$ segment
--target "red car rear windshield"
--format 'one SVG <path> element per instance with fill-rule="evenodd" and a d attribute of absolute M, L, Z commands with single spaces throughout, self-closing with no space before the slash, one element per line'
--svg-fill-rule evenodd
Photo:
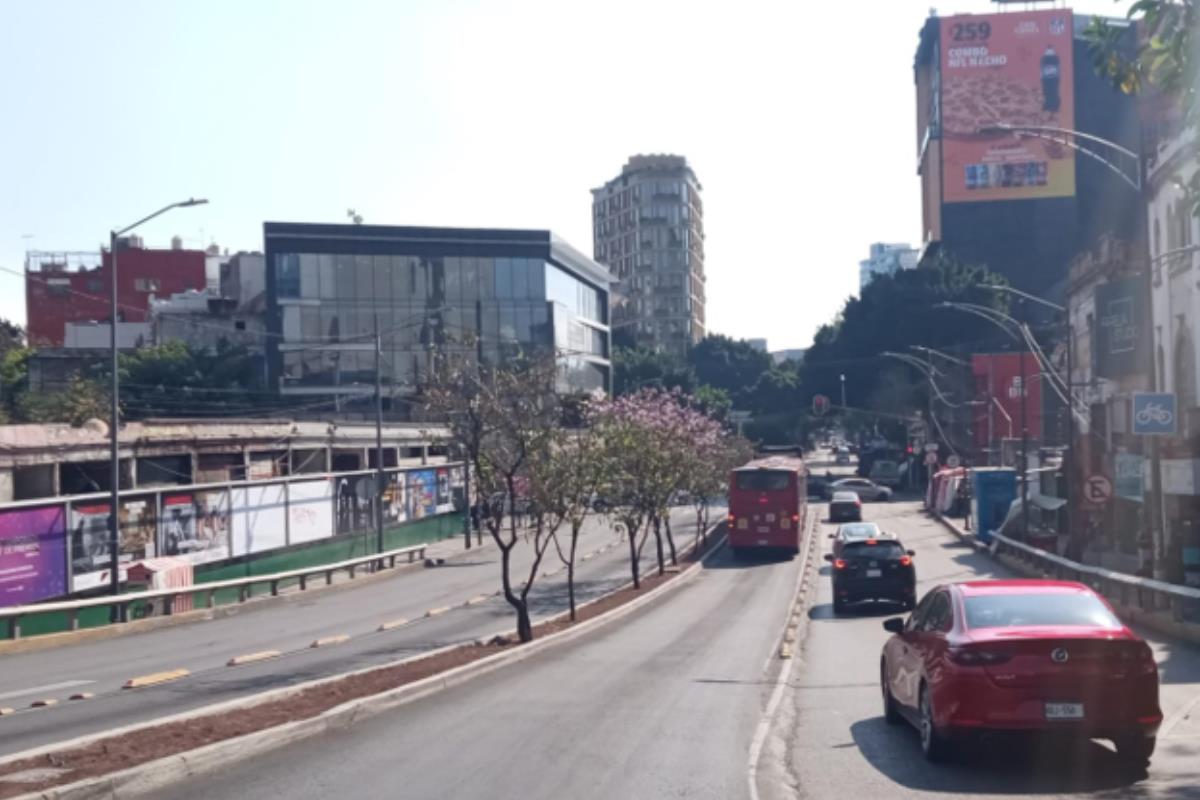
<path fill-rule="evenodd" d="M 969 596 L 965 598 L 966 626 L 974 629 L 1031 626 L 1093 626 L 1119 628 L 1121 624 L 1099 599 L 1089 594 L 1057 592 L 1053 593 L 1002 594 Z"/>
<path fill-rule="evenodd" d="M 791 473 L 783 471 L 759 470 L 757 471 L 736 472 L 736 488 L 741 491 L 780 491 L 787 490 L 791 485 Z"/>

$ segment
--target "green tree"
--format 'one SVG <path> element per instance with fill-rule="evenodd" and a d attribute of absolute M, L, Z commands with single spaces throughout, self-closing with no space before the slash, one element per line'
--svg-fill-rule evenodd
<path fill-rule="evenodd" d="M 845 378 L 847 404 L 851 409 L 873 407 L 903 416 L 925 406 L 927 386 L 915 399 L 914 408 L 900 408 L 895 402 L 913 402 L 914 397 L 891 397 L 891 404 L 879 392 L 891 362 L 881 355 L 886 351 L 904 351 L 913 345 L 952 349 L 967 342 L 981 347 L 1007 345 L 1008 339 L 991 322 L 939 305 L 944 302 L 967 302 L 1007 311 L 1005 294 L 982 287 L 1007 281 L 982 267 L 965 265 L 946 257 L 927 267 L 877 277 L 855 298 L 848 299 L 835 321 L 819 329 L 799 371 L 806 405 L 813 394 L 825 394 L 836 404 L 840 403 L 842 374 Z"/>
<path fill-rule="evenodd" d="M 613 353 L 613 374 L 614 394 L 619 396 L 635 392 L 643 388 L 676 389 L 690 393 L 695 383 L 695 377 L 687 365 L 667 354 L 658 352 L 645 347 L 628 348 L 615 346 Z"/>
<path fill-rule="evenodd" d="M 688 362 L 694 372 L 698 383 L 725 390 L 739 409 L 747 394 L 757 381 L 760 375 L 771 368 L 772 362 L 769 355 L 753 348 L 749 343 L 722 335 L 709 335 L 692 347 L 688 354 Z"/>
<path fill-rule="evenodd" d="M 1094 17 L 1085 33 L 1096 71 L 1125 93 L 1134 94 L 1150 91 L 1160 94 L 1172 105 L 1182 122 L 1194 135 L 1191 145 L 1193 158 L 1200 158 L 1200 112 L 1197 102 L 1197 73 L 1200 63 L 1197 41 L 1194 37 L 1200 21 L 1200 0 L 1137 0 L 1130 7 L 1126 15 L 1140 27 L 1137 43 L 1130 43 L 1127 27 L 1110 25 L 1104 18 Z M 1200 171 L 1187 186 L 1193 205 L 1193 213 L 1200 215 Z"/>
<path fill-rule="evenodd" d="M 265 388 L 257 360 L 246 347 L 221 341 L 215 349 L 193 347 L 180 341 L 171 341 L 158 346 L 145 348 L 121 355 L 120 361 L 122 410 L 125 417 L 133 419 L 154 416 L 223 416 L 239 413 L 253 413 L 268 405 L 277 408 L 281 400 Z"/>

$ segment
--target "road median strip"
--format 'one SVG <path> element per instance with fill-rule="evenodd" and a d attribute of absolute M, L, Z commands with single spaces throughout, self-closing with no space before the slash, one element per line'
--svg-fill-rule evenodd
<path fill-rule="evenodd" d="M 188 676 L 192 673 L 187 669 L 181 668 L 178 669 L 154 673 L 129 679 L 122 686 L 123 689 L 134 689 L 152 686 L 180 679 Z"/>
<path fill-rule="evenodd" d="M 277 650 L 266 650 L 237 656 L 231 659 L 227 662 L 227 666 L 233 667 L 269 660 L 280 657 L 283 651 Z"/>

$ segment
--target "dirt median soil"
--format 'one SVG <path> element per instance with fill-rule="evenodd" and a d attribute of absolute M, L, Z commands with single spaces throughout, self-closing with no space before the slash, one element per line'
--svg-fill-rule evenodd
<path fill-rule="evenodd" d="M 274 701 L 182 721 L 157 725 L 106 738 L 76 748 L 54 751 L 0 766 L 0 798 L 10 798 L 124 770 L 162 758 L 298 720 L 311 718 L 349 701 L 382 693 L 519 646 L 514 633 L 490 642 L 468 644 L 434 655 L 333 680 Z M 534 625 L 534 639 L 564 630 L 627 603 L 678 576 L 678 570 L 659 576 L 656 572 L 641 579 L 641 589 L 626 587 L 578 608 L 577 621 L 571 623 L 565 613 Z M 685 564 L 695 561 L 694 554 L 680 560 Z M 16 782 L 5 778 L 24 773 Z"/>

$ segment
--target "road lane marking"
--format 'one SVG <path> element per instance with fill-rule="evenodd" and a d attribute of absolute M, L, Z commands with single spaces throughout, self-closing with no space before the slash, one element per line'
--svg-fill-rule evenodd
<path fill-rule="evenodd" d="M 34 694 L 38 694 L 82 686 L 96 682 L 92 680 L 72 680 L 63 682 L 19 690 L 12 691 L 0 694 L 0 699 L 5 699 Z"/>
<path fill-rule="evenodd" d="M 15 714 L 15 709 L 8 707 L 0 707 L 0 717 L 7 716 Z"/>
<path fill-rule="evenodd" d="M 464 604 L 466 606 L 471 606 L 480 604 L 489 600 L 491 596 L 486 594 L 480 594 L 468 599 Z"/>
<path fill-rule="evenodd" d="M 160 684 L 180 679 L 188 676 L 192 673 L 187 669 L 182 668 L 178 669 L 154 673 L 129 679 L 122 686 L 123 689 L 133 689 L 146 687 Z"/>
<path fill-rule="evenodd" d="M 377 632 L 384 632 L 393 630 L 407 624 L 408 620 L 405 618 L 399 618 L 397 619 L 382 623 L 377 629 Z"/>
<path fill-rule="evenodd" d="M 351 636 L 344 634 L 319 638 L 313 641 L 310 646 L 312 648 L 318 648 L 340 644 L 349 640 Z"/>
<path fill-rule="evenodd" d="M 30 708 L 43 708 L 56 706 L 59 701 L 55 698 L 42 698 L 34 701 L 30 703 Z"/>
<path fill-rule="evenodd" d="M 78 692 L 70 695 L 68 699 L 72 701 L 86 700 L 94 698 L 95 694 L 91 692 Z"/>
<path fill-rule="evenodd" d="M 439 607 L 430 609 L 426 611 L 424 616 L 428 618 L 440 615 L 446 613 L 451 609 L 447 606 L 442 606 L 444 607 Z"/>
<path fill-rule="evenodd" d="M 1157 735 L 1161 738 L 1165 738 L 1178 724 L 1189 717 L 1191 713 L 1200 702 L 1200 695 L 1196 695 L 1187 703 L 1181 708 L 1169 716 L 1163 723 Z"/>
<path fill-rule="evenodd" d="M 259 662 L 276 658 L 282 655 L 281 650 L 266 650 L 237 656 L 230 659 L 226 664 L 230 667 Z"/>

